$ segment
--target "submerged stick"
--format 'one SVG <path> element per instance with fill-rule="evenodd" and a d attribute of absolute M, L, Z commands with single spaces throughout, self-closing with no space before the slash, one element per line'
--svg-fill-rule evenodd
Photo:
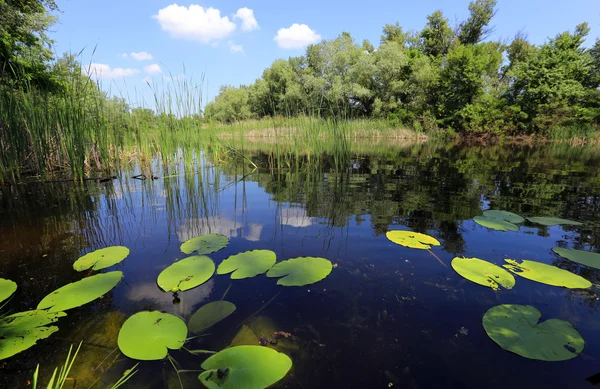
<path fill-rule="evenodd" d="M 246 322 L 266 308 L 271 302 L 275 300 L 275 299 L 280 293 L 279 291 L 278 293 L 274 295 L 271 299 L 255 312 L 243 321 L 242 320 L 242 324 L 246 323 Z"/>
<path fill-rule="evenodd" d="M 437 259 L 437 261 L 445 267 L 447 268 L 448 266 L 436 255 L 430 250 L 427 250 L 433 257 Z"/>
<path fill-rule="evenodd" d="M 221 301 L 223 301 L 228 293 L 232 286 L 231 282 L 230 284 L 224 293 L 220 300 Z"/>

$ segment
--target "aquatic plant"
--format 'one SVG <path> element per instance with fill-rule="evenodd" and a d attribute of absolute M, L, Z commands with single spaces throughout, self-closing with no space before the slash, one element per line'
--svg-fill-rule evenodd
<path fill-rule="evenodd" d="M 266 273 L 267 277 L 282 277 L 277 282 L 278 285 L 287 286 L 302 286 L 315 283 L 325 278 L 331 273 L 333 266 L 331 262 L 325 258 L 315 257 L 298 257 L 277 263 Z"/>
<path fill-rule="evenodd" d="M 47 325 L 54 323 L 61 317 L 67 316 L 64 312 L 50 312 L 43 310 L 32 310 L 18 313 L 0 318 L 0 360 L 10 357 L 35 345 L 38 340 L 46 339 L 60 328 Z"/>
<path fill-rule="evenodd" d="M 577 357 L 583 350 L 585 346 L 585 341 L 571 323 L 558 319 L 552 319 L 539 323 L 542 314 L 535 307 L 527 305 L 516 305 L 508 304 L 496 306 L 488 310 L 483 317 L 483 326 L 488 336 L 502 348 L 526 358 L 547 361 L 563 361 Z"/>
<path fill-rule="evenodd" d="M 528 260 L 518 261 L 510 259 L 504 259 L 508 263 L 502 266 L 507 269 L 512 273 L 524 278 L 548 285 L 568 288 L 573 289 L 586 289 L 591 287 L 592 283 L 580 276 L 554 266 L 543 263 Z"/>
<path fill-rule="evenodd" d="M 583 250 L 560 248 L 556 247 L 551 250 L 562 257 L 577 263 L 590 267 L 597 269 L 600 269 L 600 254 L 587 251 Z"/>
<path fill-rule="evenodd" d="M 441 246 L 440 242 L 435 238 L 428 235 L 411 231 L 399 230 L 395 230 L 386 232 L 386 237 L 391 241 L 397 244 L 405 247 L 426 250 L 441 264 L 445 267 L 448 267 L 440 258 L 431 251 L 431 246 Z"/>
<path fill-rule="evenodd" d="M 526 220 L 522 216 L 508 211 L 502 210 L 487 210 L 483 212 L 483 216 L 488 218 L 492 218 L 506 221 L 515 224 L 519 224 L 524 222 Z"/>
<path fill-rule="evenodd" d="M 464 258 L 455 257 L 451 263 L 452 268 L 461 276 L 477 284 L 491 288 L 494 290 L 499 290 L 501 286 L 507 289 L 511 289 L 515 284 L 515 280 L 511 273 L 501 267 L 494 264 L 478 258 Z"/>
<path fill-rule="evenodd" d="M 222 249 L 228 245 L 229 239 L 225 236 L 221 234 L 206 234 L 190 239 L 182 244 L 180 249 L 184 253 L 189 255 L 195 252 L 196 254 L 200 255 L 213 253 L 218 251 Z"/>
<path fill-rule="evenodd" d="M 6 279 L 0 278 L 0 303 L 7 299 L 15 293 L 17 289 L 17 284 L 13 281 Z"/>
<path fill-rule="evenodd" d="M 276 254 L 270 250 L 252 250 L 233 255 L 229 257 L 218 266 L 217 273 L 219 275 L 231 273 L 231 279 L 239 279 L 250 278 L 264 273 L 272 267 L 276 262 Z"/>
<path fill-rule="evenodd" d="M 160 273 L 157 279 L 158 286 L 164 291 L 176 293 L 179 291 L 185 291 L 196 287 L 204 283 L 210 279 L 215 272 L 215 264 L 209 257 L 196 255 L 181 260 L 176 262 L 165 269 Z"/>
<path fill-rule="evenodd" d="M 74 270 L 81 272 L 82 271 L 90 269 L 97 271 L 110 267 L 124 260 L 129 255 L 130 251 L 127 247 L 121 246 L 111 246 L 91 252 L 79 258 L 73 265 Z"/>
<path fill-rule="evenodd" d="M 534 223 L 546 226 L 569 225 L 578 226 L 583 224 L 576 221 L 566 219 L 551 217 L 530 217 L 526 219 L 533 223 Z"/>
<path fill-rule="evenodd" d="M 483 216 L 476 216 L 472 219 L 478 224 L 488 228 L 500 231 L 519 231 L 519 227 L 517 224 L 524 222 L 524 218 L 512 212 L 501 210 L 487 210 L 483 212 Z"/>
<path fill-rule="evenodd" d="M 68 377 L 69 373 L 78 354 L 81 347 L 82 343 L 79 343 L 79 345 L 72 357 L 73 345 L 70 346 L 66 360 L 65 364 L 61 367 L 60 371 L 56 367 L 50 380 L 46 387 L 48 389 L 62 389 Z M 38 364 L 34 373 L 32 383 L 33 389 L 36 389 L 38 384 L 39 364 Z"/>
<path fill-rule="evenodd" d="M 214 301 L 204 305 L 193 314 L 188 322 L 188 328 L 190 333 L 197 334 L 204 331 L 231 315 L 236 310 L 236 306 L 232 302 L 222 301 Z"/>

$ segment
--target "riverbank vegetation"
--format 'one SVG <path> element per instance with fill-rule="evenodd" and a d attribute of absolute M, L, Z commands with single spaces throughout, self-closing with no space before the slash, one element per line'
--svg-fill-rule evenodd
<path fill-rule="evenodd" d="M 245 139 L 262 139 L 269 143 L 286 143 L 289 149 L 319 152 L 324 138 L 341 150 L 352 141 L 386 139 L 421 141 L 442 136 L 523 136 L 561 139 L 598 140 L 600 121 L 600 40 L 587 49 L 583 44 L 591 29 L 585 22 L 539 45 L 534 45 L 521 33 L 508 42 L 491 39 L 496 0 L 473 0 L 469 18 L 453 27 L 440 10 L 428 16 L 422 31 L 404 31 L 400 24 L 386 25 L 377 48 L 367 40 L 358 45 L 348 32 L 308 47 L 304 56 L 275 61 L 252 85 L 236 87 L 224 86 L 218 96 L 204 107 L 202 96 L 203 81 L 186 78 L 150 85 L 154 99 L 145 106 L 131 106 L 127 99 L 107 93 L 74 54 L 55 55 L 47 32 L 56 20 L 57 6 L 53 0 L 25 0 L 0 4 L 0 182 L 19 181 L 24 175 L 45 178 L 59 173 L 78 180 L 96 171 L 106 175 L 129 162 L 143 162 L 181 146 L 204 147 L 209 144 L 220 150 L 236 147 Z"/>

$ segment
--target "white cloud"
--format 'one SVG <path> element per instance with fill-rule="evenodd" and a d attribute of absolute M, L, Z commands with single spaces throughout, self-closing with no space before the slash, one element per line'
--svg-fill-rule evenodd
<path fill-rule="evenodd" d="M 139 70 L 135 69 L 127 68 L 112 68 L 108 64 L 92 63 L 86 68 L 82 69 L 84 73 L 96 78 L 102 78 L 107 79 L 128 77 L 139 73 Z"/>
<path fill-rule="evenodd" d="M 134 59 L 138 61 L 146 61 L 154 59 L 152 58 L 154 57 L 150 54 L 142 51 L 143 52 L 134 52 L 130 53 L 130 56 Z"/>
<path fill-rule="evenodd" d="M 239 19 L 242 21 L 242 25 L 241 30 L 247 32 L 252 31 L 260 28 L 256 19 L 255 18 L 253 10 L 246 7 L 237 10 L 236 14 L 234 15 L 233 19 Z"/>
<path fill-rule="evenodd" d="M 231 41 L 229 41 L 228 44 L 230 52 L 234 54 L 244 54 L 244 50 L 242 45 L 235 44 L 235 42 Z"/>
<path fill-rule="evenodd" d="M 320 40 L 321 36 L 315 31 L 305 24 L 294 24 L 288 28 L 283 28 L 279 29 L 274 39 L 280 48 L 289 49 L 299 49 L 307 46 Z"/>
<path fill-rule="evenodd" d="M 226 16 L 221 17 L 220 10 L 211 7 L 206 9 L 201 6 L 193 4 L 188 7 L 172 4 L 160 10 L 153 17 L 158 20 L 162 30 L 167 31 L 171 36 L 176 38 L 196 40 L 206 43 L 227 37 L 236 29 L 236 25 Z"/>
<path fill-rule="evenodd" d="M 123 53 L 122 52 L 121 57 L 126 58 L 128 57 L 128 53 Z"/>
<path fill-rule="evenodd" d="M 148 74 L 153 75 L 161 73 L 162 71 L 161 67 L 157 64 L 151 64 L 144 67 L 144 71 Z"/>

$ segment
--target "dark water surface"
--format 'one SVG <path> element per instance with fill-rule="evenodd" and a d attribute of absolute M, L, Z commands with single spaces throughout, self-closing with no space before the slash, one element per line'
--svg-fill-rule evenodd
<path fill-rule="evenodd" d="M 220 299 L 230 285 L 226 298 L 238 307 L 234 314 L 210 330 L 210 335 L 190 342 L 189 348 L 219 350 L 229 345 L 244 321 L 257 333 L 273 329 L 293 333 L 298 341 L 287 351 L 295 367 L 275 388 L 414 388 L 592 388 L 585 379 L 600 372 L 600 329 L 599 296 L 594 291 L 583 293 L 539 284 L 518 277 L 514 290 L 496 292 L 464 280 L 449 265 L 454 256 L 478 257 L 500 264 L 504 258 L 539 260 L 577 273 L 598 285 L 600 272 L 557 257 L 550 249 L 557 246 L 600 251 L 600 153 L 595 149 L 559 145 L 539 146 L 467 146 L 426 144 L 407 148 L 388 148 L 386 152 L 354 156 L 340 167 L 333 156 L 278 160 L 263 152 L 252 153 L 252 160 L 261 167 L 255 171 L 242 164 L 215 166 L 201 154 L 197 165 L 185 160 L 165 171 L 157 160 L 153 170 L 160 180 L 137 181 L 128 177 L 138 172 L 125 172 L 117 181 L 76 186 L 70 183 L 28 184 L 3 189 L 0 198 L 0 277 L 15 280 L 20 288 L 4 311 L 32 310 L 47 293 L 85 276 L 72 270 L 72 264 L 81 254 L 110 245 L 125 245 L 132 251 L 128 259 L 113 268 L 124 272 L 124 280 L 104 298 L 72 311 L 57 323 L 61 330 L 24 353 L 0 362 L 0 388 L 26 388 L 37 363 L 44 383 L 54 367 L 63 364 L 69 344 L 85 342 L 71 373 L 77 388 L 108 388 L 134 363 L 115 350 L 119 328 L 127 317 L 142 310 L 161 310 L 188 319 L 202 304 Z M 180 294 L 181 302 L 174 306 L 172 294 L 159 291 L 155 277 L 182 254 L 178 248 L 183 241 L 203 233 L 221 233 L 231 238 L 229 246 L 209 256 L 218 264 L 230 255 L 250 249 L 271 249 L 282 260 L 299 256 L 322 256 L 337 265 L 329 277 L 315 285 L 283 288 L 264 276 L 232 282 L 228 276 L 216 276 L 196 289 Z M 587 341 L 583 355 L 566 362 L 531 361 L 502 349 L 489 339 L 480 322 L 487 309 L 502 303 L 531 304 L 542 312 L 542 319 L 557 318 L 570 321 Z M 579 227 L 542 227 L 526 223 L 519 232 L 496 232 L 475 224 L 471 219 L 487 208 L 509 210 L 525 216 L 558 216 L 586 223 Z M 170 362 L 141 362 L 140 370 L 124 388 L 178 388 L 179 384 Z M 384 235 L 389 229 L 409 229 L 433 235 L 443 243 L 432 251 L 449 267 L 442 266 L 427 252 L 394 245 Z M 185 369 L 199 369 L 204 358 L 181 351 L 170 353 Z M 186 388 L 201 387 L 194 372 L 181 375 Z"/>

